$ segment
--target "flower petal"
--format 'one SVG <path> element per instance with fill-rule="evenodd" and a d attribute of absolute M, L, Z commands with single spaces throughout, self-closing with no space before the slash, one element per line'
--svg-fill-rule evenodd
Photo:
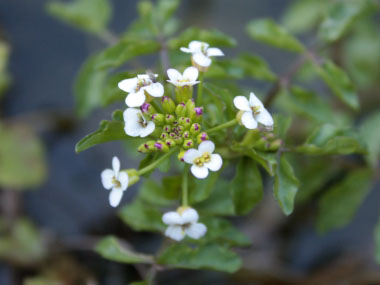
<path fill-rule="evenodd" d="M 124 129 L 127 135 L 135 137 L 140 135 L 142 131 L 143 127 L 139 124 L 139 119 L 138 114 L 142 114 L 140 110 L 139 109 L 131 108 L 127 108 L 124 112 L 123 114 L 125 125 Z"/>
<path fill-rule="evenodd" d="M 207 56 L 224 56 L 224 53 L 218 48 L 208 48 L 207 51 Z"/>
<path fill-rule="evenodd" d="M 112 188 L 113 186 L 112 180 L 115 175 L 113 170 L 111 169 L 106 169 L 102 171 L 101 176 L 101 180 L 104 188 L 108 190 Z"/>
<path fill-rule="evenodd" d="M 119 204 L 122 198 L 123 194 L 123 190 L 120 188 L 113 188 L 110 193 L 109 198 L 109 202 L 112 207 L 117 207 Z"/>
<path fill-rule="evenodd" d="M 123 172 L 120 172 L 117 178 L 121 185 L 120 189 L 124 191 L 128 188 L 129 178 L 127 173 L 122 171 Z"/>
<path fill-rule="evenodd" d="M 201 155 L 198 150 L 194 149 L 190 149 L 186 151 L 183 158 L 186 163 L 193 164 L 195 159 Z"/>
<path fill-rule="evenodd" d="M 248 129 L 256 129 L 258 124 L 257 123 L 257 122 L 253 116 L 253 113 L 249 111 L 248 112 L 244 112 L 241 118 L 241 121 L 244 126 Z"/>
<path fill-rule="evenodd" d="M 202 237 L 206 234 L 207 230 L 207 228 L 204 224 L 200 223 L 194 223 L 185 229 L 185 233 L 191 238 L 196 239 L 198 239 Z"/>
<path fill-rule="evenodd" d="M 145 97 L 144 90 L 142 89 L 141 88 L 138 92 L 134 93 L 129 93 L 125 100 L 126 105 L 130 107 L 138 107 L 142 105 L 145 101 L 146 98 Z"/>
<path fill-rule="evenodd" d="M 134 91 L 135 90 L 137 86 L 138 80 L 137 78 L 129 78 L 131 79 L 126 79 L 121 81 L 118 83 L 118 87 L 122 90 L 129 93 Z"/>
<path fill-rule="evenodd" d="M 212 61 L 209 57 L 205 56 L 203 53 L 199 52 L 198 53 L 194 53 L 192 56 L 193 61 L 198 65 L 202 67 L 207 67 L 211 65 Z"/>
<path fill-rule="evenodd" d="M 258 122 L 266 126 L 271 127 L 273 126 L 274 122 L 272 117 L 268 111 L 263 107 L 261 109 L 260 107 L 259 113 L 255 117 Z"/>
<path fill-rule="evenodd" d="M 168 212 L 163 215 L 162 220 L 165 224 L 170 225 L 181 225 L 182 223 L 182 218 L 177 212 L 173 211 L 169 212 Z"/>
<path fill-rule="evenodd" d="M 183 75 L 183 79 L 188 80 L 191 82 L 193 82 L 197 80 L 199 73 L 198 69 L 192 66 L 185 69 Z"/>
<path fill-rule="evenodd" d="M 191 171 L 194 176 L 199 179 L 203 179 L 207 177 L 209 172 L 207 167 L 206 166 L 202 166 L 200 167 L 194 164 L 193 164 L 191 168 Z"/>
<path fill-rule="evenodd" d="M 243 111 L 251 111 L 248 100 L 245 96 L 236 96 L 233 101 L 236 108 Z"/>
<path fill-rule="evenodd" d="M 119 157 L 114 156 L 112 160 L 113 171 L 114 171 L 116 177 L 118 175 L 120 168 L 120 162 L 118 158 Z"/>
<path fill-rule="evenodd" d="M 178 70 L 174 69 L 168 69 L 167 72 L 168 77 L 170 81 L 171 82 L 175 82 L 179 80 L 182 80 L 182 75 Z"/>
<path fill-rule="evenodd" d="M 199 216 L 196 210 L 192 208 L 187 208 L 189 209 L 184 210 L 181 216 L 182 218 L 182 224 L 193 223 L 197 222 L 199 218 Z"/>
<path fill-rule="evenodd" d="M 140 132 L 140 137 L 145 137 L 151 134 L 155 129 L 155 124 L 154 122 L 150 121 L 145 128 L 143 127 Z"/>
<path fill-rule="evenodd" d="M 166 236 L 172 239 L 177 241 L 181 241 L 185 236 L 185 232 L 183 230 L 181 226 L 176 226 L 172 225 L 168 227 L 165 232 L 165 236 Z"/>
<path fill-rule="evenodd" d="M 249 103 L 251 107 L 256 106 L 264 107 L 263 106 L 263 104 L 259 98 L 258 99 L 252 91 L 250 94 L 250 96 Z"/>
<path fill-rule="evenodd" d="M 158 82 L 154 83 L 153 83 L 145 87 L 143 87 L 149 94 L 150 95 L 154 97 L 159 97 L 163 96 L 164 92 L 164 88 L 162 84 Z"/>
<path fill-rule="evenodd" d="M 191 50 L 189 48 L 185 47 L 181 47 L 180 50 L 183 52 L 187 53 L 191 53 Z"/>
<path fill-rule="evenodd" d="M 205 163 L 205 166 L 212 171 L 218 171 L 221 167 L 223 162 L 221 156 L 218 154 L 212 154 L 211 156 L 211 160 L 209 162 Z"/>
<path fill-rule="evenodd" d="M 207 49 L 209 46 L 210 45 L 204 42 L 196 41 L 191 41 L 189 44 L 189 48 L 193 54 L 194 53 L 201 52 L 202 50 L 202 48 Z"/>
<path fill-rule="evenodd" d="M 206 152 L 210 154 L 215 150 L 215 144 L 211 141 L 204 141 L 199 145 L 198 150 L 201 155 L 205 153 Z"/>

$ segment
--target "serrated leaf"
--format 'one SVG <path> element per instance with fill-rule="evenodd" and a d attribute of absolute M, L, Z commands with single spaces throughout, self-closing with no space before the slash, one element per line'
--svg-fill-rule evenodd
<path fill-rule="evenodd" d="M 120 240 L 113 236 L 107 236 L 98 242 L 95 247 L 95 251 L 99 254 L 104 258 L 114 261 L 124 263 L 132 264 L 137 263 L 153 263 L 153 257 L 145 254 L 137 253 L 123 246 Z"/>
<path fill-rule="evenodd" d="M 261 176 L 259 171 L 255 162 L 248 158 L 243 158 L 239 162 L 237 166 L 235 176 L 231 182 L 229 187 L 235 208 L 235 213 L 239 215 L 244 215 L 248 213 L 262 198 L 263 194 L 263 188 Z"/>
<path fill-rule="evenodd" d="M 257 19 L 259 20 L 254 20 L 248 23 L 246 29 L 249 36 L 258 41 L 275 47 L 294 52 L 303 52 L 305 48 L 297 39 L 288 33 L 285 28 L 278 25 L 271 19 Z"/>
<path fill-rule="evenodd" d="M 299 187 L 299 181 L 295 175 L 292 167 L 285 157 L 286 156 L 282 155 L 276 170 L 275 180 L 274 187 L 274 195 L 278 202 L 281 208 L 285 215 L 289 215 L 293 212 L 295 197 Z"/>
<path fill-rule="evenodd" d="M 360 136 L 366 144 L 368 149 L 368 154 L 366 155 L 366 159 L 372 167 L 376 167 L 379 163 L 380 151 L 380 134 L 379 130 L 380 122 L 380 112 L 376 112 L 365 119 L 365 121 L 361 124 L 360 129 Z"/>
<path fill-rule="evenodd" d="M 83 30 L 89 32 L 96 34 L 100 34 L 105 30 L 110 18 L 112 11 L 110 4 L 108 0 L 74 0 L 70 2 L 49 2 L 46 7 L 48 13 L 62 21 L 68 24 Z"/>
<path fill-rule="evenodd" d="M 358 169 L 347 174 L 347 177 L 342 181 L 336 184 L 326 191 L 319 201 L 319 210 L 317 216 L 316 227 L 319 232 L 324 233 L 330 230 L 341 228 L 348 224 L 351 220 L 367 195 L 370 189 L 372 182 L 372 172 L 368 169 Z"/>
<path fill-rule="evenodd" d="M 226 248 L 215 244 L 203 245 L 193 248 L 183 243 L 179 243 L 169 246 L 158 258 L 158 263 L 169 266 L 178 268 L 197 269 L 204 269 L 228 272 L 229 273 L 234 273 L 242 266 L 242 262 L 238 255 Z"/>

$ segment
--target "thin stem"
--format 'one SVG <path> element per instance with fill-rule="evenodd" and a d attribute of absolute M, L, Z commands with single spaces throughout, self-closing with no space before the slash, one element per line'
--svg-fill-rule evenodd
<path fill-rule="evenodd" d="M 163 155 L 158 159 L 153 162 L 149 165 L 141 169 L 137 172 L 139 176 L 143 175 L 153 170 L 161 163 L 171 156 L 177 149 L 178 148 L 173 148 L 168 152 Z"/>
<path fill-rule="evenodd" d="M 188 206 L 188 174 L 190 165 L 188 164 L 186 164 L 184 170 L 182 180 L 182 206 Z"/>
<path fill-rule="evenodd" d="M 223 129 L 228 128 L 235 125 L 238 122 L 236 118 L 232 120 L 225 123 L 209 129 L 205 131 L 208 135 L 209 134 L 216 131 Z"/>
<path fill-rule="evenodd" d="M 198 85 L 197 101 L 195 102 L 197 102 L 197 106 L 202 106 L 203 94 L 203 83 L 204 73 L 202 72 L 199 73 L 199 78 L 197 79 L 201 82 Z"/>

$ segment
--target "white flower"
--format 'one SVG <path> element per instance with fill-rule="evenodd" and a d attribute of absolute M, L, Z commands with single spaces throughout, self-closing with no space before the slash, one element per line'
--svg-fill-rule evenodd
<path fill-rule="evenodd" d="M 208 176 L 209 170 L 213 171 L 217 171 L 221 168 L 222 164 L 222 157 L 218 154 L 212 154 L 215 148 L 214 142 L 209 141 L 204 141 L 199 145 L 198 150 L 194 149 L 190 149 L 186 151 L 183 158 L 186 163 L 192 164 L 191 171 L 194 176 L 200 179 L 204 179 Z"/>
<path fill-rule="evenodd" d="M 109 202 L 112 207 L 117 207 L 121 200 L 123 193 L 128 187 L 129 179 L 127 172 L 120 172 L 120 163 L 119 159 L 115 156 L 112 161 L 112 165 L 113 169 L 106 169 L 102 171 L 101 176 L 101 180 L 103 185 L 107 190 L 112 189 L 109 196 Z"/>
<path fill-rule="evenodd" d="M 124 112 L 123 114 L 125 125 L 124 129 L 127 135 L 135 137 L 145 137 L 152 133 L 154 131 L 155 127 L 155 123 L 152 121 L 147 121 L 140 109 L 131 108 L 127 108 Z"/>
<path fill-rule="evenodd" d="M 175 69 L 171 69 L 167 70 L 167 74 L 169 78 L 167 81 L 178 87 L 188 86 L 192 86 L 200 82 L 196 81 L 198 77 L 199 73 L 198 69 L 194 67 L 189 67 L 187 68 L 186 68 L 182 75 L 180 72 Z"/>
<path fill-rule="evenodd" d="M 234 103 L 235 107 L 243 112 L 241 119 L 242 124 L 248 129 L 253 129 L 257 128 L 259 122 L 260 123 L 268 127 L 273 127 L 273 118 L 265 108 L 262 102 L 255 96 L 253 92 L 251 92 L 249 102 L 246 97 L 242 96 L 236 96 L 234 99 Z"/>
<path fill-rule="evenodd" d="M 205 43 L 206 42 L 195 41 L 191 41 L 189 44 L 188 48 L 184 47 L 181 47 L 180 50 L 186 53 L 191 53 L 193 61 L 198 65 L 202 67 L 206 67 L 210 66 L 212 61 L 210 57 L 215 56 L 224 56 L 224 53 L 218 48 L 209 47 L 209 44 Z"/>
<path fill-rule="evenodd" d="M 177 241 L 181 241 L 186 235 L 194 239 L 198 239 L 205 235 L 207 228 L 204 224 L 197 222 L 199 218 L 197 211 L 191 208 L 184 208 L 180 207 L 176 212 L 172 211 L 164 214 L 162 218 L 163 222 L 168 226 L 165 232 L 166 236 Z"/>
<path fill-rule="evenodd" d="M 142 105 L 145 101 L 146 97 L 145 92 L 154 97 L 159 97 L 163 96 L 164 92 L 164 88 L 162 84 L 151 79 L 148 75 L 145 74 L 141 75 L 137 75 L 137 77 L 123 80 L 118 83 L 118 87 L 125 92 L 129 93 L 125 100 L 126 104 L 130 107 L 138 107 Z M 153 75 L 156 77 L 159 75 Z"/>

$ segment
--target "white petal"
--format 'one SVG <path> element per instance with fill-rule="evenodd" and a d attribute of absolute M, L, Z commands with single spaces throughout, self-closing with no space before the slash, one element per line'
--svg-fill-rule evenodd
<path fill-rule="evenodd" d="M 145 137 L 151 134 L 155 129 L 155 123 L 151 121 L 150 121 L 145 128 L 142 128 L 140 132 L 140 137 Z"/>
<path fill-rule="evenodd" d="M 199 145 L 198 150 L 200 154 L 204 154 L 206 152 L 210 154 L 215 150 L 215 144 L 211 141 L 204 141 Z"/>
<path fill-rule="evenodd" d="M 193 224 L 185 230 L 186 234 L 190 237 L 194 239 L 198 239 L 202 237 L 206 234 L 207 230 L 207 228 L 204 224 L 200 223 L 195 223 Z"/>
<path fill-rule="evenodd" d="M 182 47 L 179 49 L 183 52 L 188 53 L 192 53 L 192 52 L 189 48 L 183 47 Z"/>
<path fill-rule="evenodd" d="M 203 179 L 207 177 L 209 172 L 207 167 L 205 166 L 200 167 L 196 165 L 193 164 L 191 168 L 191 171 L 194 176 L 199 179 Z"/>
<path fill-rule="evenodd" d="M 183 230 L 181 226 L 176 226 L 172 225 L 168 227 L 165 232 L 165 235 L 170 238 L 177 241 L 181 241 L 185 236 L 185 232 Z"/>
<path fill-rule="evenodd" d="M 113 188 L 110 193 L 109 198 L 109 202 L 112 207 L 117 207 L 119 204 L 123 195 L 123 190 L 120 188 Z"/>
<path fill-rule="evenodd" d="M 209 162 L 205 163 L 205 166 L 212 171 L 218 171 L 221 167 L 223 162 L 221 156 L 218 154 L 212 154 L 211 156 L 211 160 Z"/>
<path fill-rule="evenodd" d="M 189 49 L 190 49 L 192 53 L 196 53 L 202 51 L 202 47 L 204 49 L 207 49 L 209 46 L 210 45 L 204 42 L 196 41 L 191 41 L 189 44 Z"/>
<path fill-rule="evenodd" d="M 251 110 L 250 107 L 248 100 L 245 96 L 236 96 L 233 101 L 236 108 L 243 111 L 249 111 Z"/>
<path fill-rule="evenodd" d="M 118 87 L 122 90 L 129 93 L 134 91 L 135 90 L 137 86 L 138 80 L 137 78 L 129 78 L 131 79 L 126 79 L 121 81 L 118 83 Z"/>
<path fill-rule="evenodd" d="M 149 75 L 145 74 L 139 74 L 141 75 L 137 75 L 137 78 L 141 80 L 149 80 L 147 81 L 151 82 Z"/>
<path fill-rule="evenodd" d="M 115 174 L 115 176 L 117 176 L 119 172 L 120 168 L 120 162 L 118 158 L 119 157 L 114 156 L 112 160 L 112 164 L 113 170 Z"/>
<path fill-rule="evenodd" d="M 192 55 L 192 58 L 196 64 L 202 67 L 207 67 L 211 65 L 212 61 L 209 57 L 205 56 L 203 53 L 199 52 Z"/>
<path fill-rule="evenodd" d="M 263 103 L 260 101 L 261 100 L 257 98 L 253 92 L 251 92 L 250 95 L 249 103 L 251 107 L 256 106 L 258 106 L 263 107 Z"/>
<path fill-rule="evenodd" d="M 261 109 L 260 107 L 259 113 L 255 117 L 258 122 L 264 125 L 269 127 L 273 126 L 273 124 L 274 122 L 272 117 L 268 111 L 263 107 Z"/>
<path fill-rule="evenodd" d="M 186 68 L 183 74 L 183 78 L 190 81 L 191 82 L 193 82 L 197 80 L 199 73 L 198 69 L 192 66 L 187 68 Z"/>
<path fill-rule="evenodd" d="M 120 189 L 124 191 L 128 188 L 129 178 L 127 173 L 122 171 L 122 173 L 121 171 L 117 177 L 117 179 L 120 183 L 121 185 Z"/>
<path fill-rule="evenodd" d="M 183 158 L 186 163 L 193 164 L 195 159 L 200 156 L 201 156 L 200 152 L 198 150 L 194 149 L 190 149 L 186 151 Z"/>
<path fill-rule="evenodd" d="M 256 129 L 258 124 L 257 123 L 257 122 L 253 116 L 253 113 L 249 111 L 250 112 L 244 112 L 241 118 L 241 121 L 244 126 L 248 129 Z"/>
<path fill-rule="evenodd" d="M 140 110 L 138 109 L 132 108 L 128 108 L 124 111 L 123 115 L 125 124 L 125 128 L 124 129 L 127 135 L 135 137 L 140 135 L 143 129 L 143 128 L 139 123 L 139 119 L 138 114 L 142 114 Z"/>
<path fill-rule="evenodd" d="M 208 48 L 207 51 L 207 56 L 224 56 L 224 53 L 218 48 Z"/>
<path fill-rule="evenodd" d="M 113 170 L 109 169 L 106 169 L 102 171 L 101 176 L 101 180 L 104 188 L 108 189 L 108 190 L 112 188 L 113 186 L 112 180 L 115 175 Z"/>
<path fill-rule="evenodd" d="M 199 216 L 196 210 L 192 208 L 187 208 L 189 209 L 184 210 L 181 216 L 182 218 L 182 224 L 193 223 L 197 222 L 199 218 Z"/>
<path fill-rule="evenodd" d="M 168 77 L 171 83 L 172 82 L 177 82 L 178 80 L 182 80 L 182 75 L 178 70 L 174 69 L 168 69 L 167 72 Z"/>
<path fill-rule="evenodd" d="M 130 107 L 138 107 L 142 105 L 145 101 L 145 96 L 144 91 L 145 90 L 141 89 L 136 93 L 129 93 L 125 100 L 126 105 Z"/>
<path fill-rule="evenodd" d="M 182 223 L 182 218 L 177 212 L 173 211 L 169 212 L 168 212 L 163 215 L 162 220 L 165 224 L 170 225 L 181 225 Z"/>
<path fill-rule="evenodd" d="M 164 88 L 162 84 L 158 82 L 154 83 L 153 83 L 145 87 L 143 87 L 149 94 L 150 95 L 154 97 L 159 97 L 163 96 L 164 92 Z"/>

